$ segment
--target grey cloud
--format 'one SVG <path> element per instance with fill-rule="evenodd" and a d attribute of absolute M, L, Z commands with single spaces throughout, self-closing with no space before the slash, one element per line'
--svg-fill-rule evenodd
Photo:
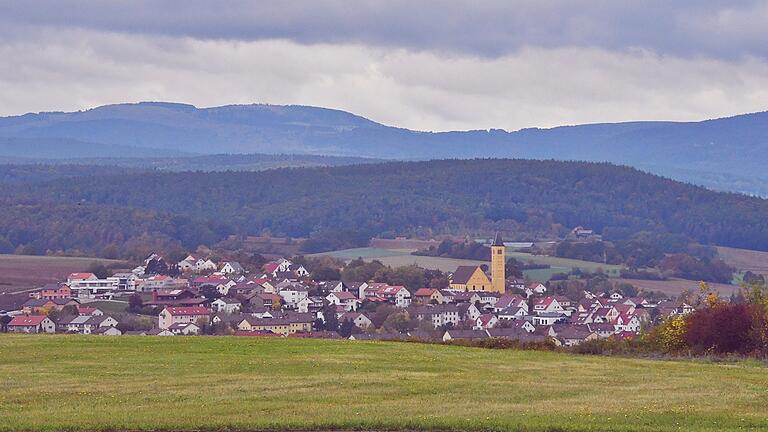
<path fill-rule="evenodd" d="M 251 41 L 270 39 L 285 39 L 304 44 L 356 44 L 493 57 L 514 53 L 523 48 L 594 47 L 615 51 L 646 49 L 664 55 L 734 59 L 751 56 L 768 58 L 768 1 L 738 1 L 724 2 L 687 0 L 669 1 L 593 1 L 577 0 L 469 1 L 411 1 L 399 0 L 377 1 L 244 1 L 214 2 L 198 0 L 148 1 L 61 0 L 54 2 L 20 2 L 0 1 L 0 27 L 9 28 L 81 28 L 101 31 L 181 37 Z M 13 38 L 25 32 L 0 31 L 3 38 Z"/>

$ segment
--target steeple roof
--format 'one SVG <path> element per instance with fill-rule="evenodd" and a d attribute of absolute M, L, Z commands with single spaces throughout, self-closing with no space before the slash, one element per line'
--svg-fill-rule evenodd
<path fill-rule="evenodd" d="M 500 233 L 498 232 L 497 231 L 492 246 L 504 246 L 503 240 Z"/>

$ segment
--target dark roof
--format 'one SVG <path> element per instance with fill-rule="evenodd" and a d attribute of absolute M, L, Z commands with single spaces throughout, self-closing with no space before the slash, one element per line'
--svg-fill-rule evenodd
<path fill-rule="evenodd" d="M 466 284 L 479 266 L 459 266 L 453 274 L 452 283 L 457 284 Z"/>
<path fill-rule="evenodd" d="M 498 232 L 497 231 L 492 246 L 504 246 L 503 240 L 500 233 Z"/>

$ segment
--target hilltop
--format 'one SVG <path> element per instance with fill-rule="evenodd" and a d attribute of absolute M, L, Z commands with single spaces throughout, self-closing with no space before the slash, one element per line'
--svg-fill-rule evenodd
<path fill-rule="evenodd" d="M 655 121 L 579 125 L 545 129 L 533 128 L 510 132 L 499 129 L 443 132 L 422 132 L 384 125 L 344 111 L 324 108 L 294 105 L 288 106 L 258 104 L 200 108 L 184 104 L 143 102 L 134 104 L 116 104 L 72 113 L 52 112 L 0 118 L 0 156 L 51 158 L 94 157 L 178 157 L 199 154 L 229 153 L 304 154 L 394 159 L 430 159 L 487 157 L 601 161 L 628 165 L 717 189 L 768 195 L 768 177 L 761 162 L 768 159 L 768 111 L 700 122 L 677 122 Z"/>
<path fill-rule="evenodd" d="M 445 160 L 421 162 L 393 162 L 332 167 L 290 168 L 253 172 L 178 172 L 132 171 L 126 168 L 116 174 L 83 173 L 74 177 L 69 166 L 0 167 L 0 178 L 11 178 L 10 183 L 0 183 L 0 252 L 43 253 L 47 251 L 75 251 L 100 254 L 106 249 L 130 250 L 140 244 L 158 248 L 176 244 L 192 250 L 200 244 L 212 245 L 230 235 L 257 235 L 261 232 L 342 243 L 329 246 L 365 246 L 372 236 L 390 237 L 403 234 L 426 237 L 441 233 L 458 235 L 502 231 L 520 240 L 557 238 L 579 225 L 592 228 L 609 240 L 626 240 L 640 234 L 668 252 L 688 241 L 768 251 L 768 201 L 736 194 L 715 192 L 627 168 L 603 163 L 514 160 Z M 33 182 L 34 170 L 44 170 L 50 181 Z M 16 186 L 21 180 L 28 183 L 23 189 Z"/>

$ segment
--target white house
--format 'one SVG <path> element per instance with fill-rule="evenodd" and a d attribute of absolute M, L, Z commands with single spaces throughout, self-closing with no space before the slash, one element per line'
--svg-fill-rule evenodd
<path fill-rule="evenodd" d="M 355 312 L 346 312 L 339 317 L 338 320 L 341 323 L 348 320 L 352 322 L 356 327 L 363 329 L 372 326 L 372 321 L 368 317 L 361 313 Z"/>
<path fill-rule="evenodd" d="M 225 274 L 241 274 L 245 273 L 244 268 L 238 262 L 232 261 L 228 261 L 223 264 L 220 271 Z"/>
<path fill-rule="evenodd" d="M 174 323 L 167 329 L 175 335 L 199 335 L 201 330 L 199 326 L 193 323 Z"/>
<path fill-rule="evenodd" d="M 46 316 L 42 315 L 19 315 L 12 318 L 12 319 L 7 325 L 8 332 L 15 333 L 54 333 L 56 328 L 55 323 Z"/>
<path fill-rule="evenodd" d="M 213 311 L 217 312 L 221 312 L 225 313 L 230 314 L 236 313 L 240 311 L 242 306 L 240 301 L 230 298 L 222 298 L 224 297 L 218 299 L 211 302 L 211 307 Z"/>
<path fill-rule="evenodd" d="M 343 307 L 347 311 L 355 311 L 360 304 L 360 300 L 355 297 L 353 293 L 344 291 L 337 292 L 332 292 L 324 298 L 332 305 L 338 305 Z"/>
<path fill-rule="evenodd" d="M 539 315 L 546 313 L 564 313 L 565 310 L 559 301 L 555 297 L 551 296 L 549 296 L 539 299 L 534 302 L 533 309 L 534 314 Z"/>

